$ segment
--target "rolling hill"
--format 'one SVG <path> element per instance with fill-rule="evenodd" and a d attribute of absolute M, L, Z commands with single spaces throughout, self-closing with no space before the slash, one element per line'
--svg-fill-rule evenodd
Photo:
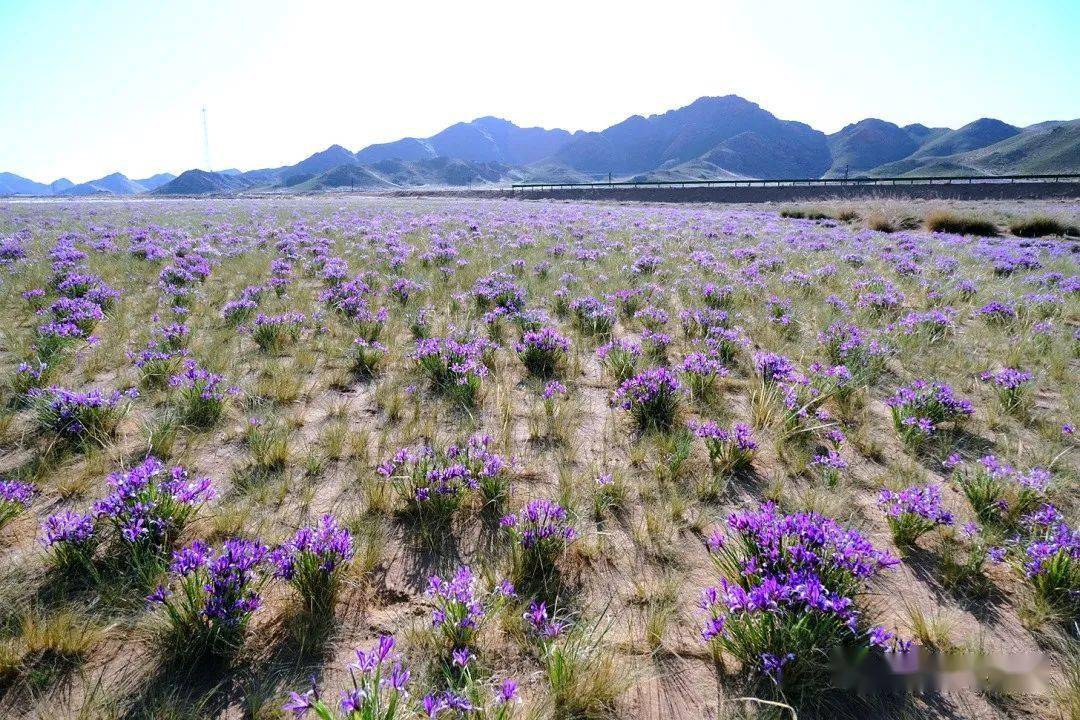
<path fill-rule="evenodd" d="M 36 182 L 9 172 L 0 172 L 0 195 L 48 195 L 52 194 L 52 190 L 50 186 L 45 184 Z"/>
<path fill-rule="evenodd" d="M 907 162 L 885 166 L 874 171 L 884 175 L 902 169 L 901 175 L 912 177 L 955 174 L 988 175 L 1075 173 L 1080 171 L 1080 120 L 1061 123 L 1044 123 L 1030 127 L 1001 141 L 976 149 L 940 157 L 922 158 L 915 167 L 906 170 Z"/>

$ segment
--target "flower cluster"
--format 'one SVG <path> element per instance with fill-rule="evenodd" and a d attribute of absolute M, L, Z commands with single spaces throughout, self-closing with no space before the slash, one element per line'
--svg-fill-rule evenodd
<path fill-rule="evenodd" d="M 30 483 L 4 479 L 0 478 L 0 529 L 12 519 L 30 506 L 36 491 L 35 486 Z"/>
<path fill-rule="evenodd" d="M 533 636 L 543 641 L 549 641 L 559 637 L 566 631 L 569 626 L 566 622 L 556 619 L 547 607 L 545 602 L 532 601 L 527 611 L 523 616 L 527 624 L 527 628 Z"/>
<path fill-rule="evenodd" d="M 251 615 L 261 604 L 260 591 L 265 578 L 259 571 L 267 555 L 267 547 L 255 541 L 233 538 L 225 541 L 220 549 L 214 550 L 201 541 L 197 541 L 173 554 L 171 568 L 177 587 L 175 592 L 165 586 L 159 586 L 147 599 L 163 606 L 173 634 L 173 639 L 188 655 L 197 655 L 207 651 L 215 655 L 226 654 L 236 649 L 242 640 L 244 630 Z"/>
<path fill-rule="evenodd" d="M 98 519 L 114 528 L 117 536 L 129 549 L 135 562 L 156 557 L 168 549 L 184 526 L 201 505 L 214 497 L 215 493 L 208 477 L 193 478 L 183 467 L 177 466 L 170 469 L 154 457 L 149 457 L 129 470 L 114 472 L 108 476 L 109 494 L 94 504 L 93 509 Z"/>
<path fill-rule="evenodd" d="M 543 327 L 537 330 L 524 332 L 520 341 L 515 345 L 515 350 L 524 365 L 529 372 L 536 376 L 544 378 L 554 376 L 564 364 L 571 345 L 569 340 L 552 327 Z"/>
<path fill-rule="evenodd" d="M 53 552 L 57 567 L 68 568 L 79 566 L 88 567 L 98 540 L 94 516 L 90 514 L 85 514 L 66 510 L 59 513 L 49 516 L 42 525 L 42 544 Z"/>
<path fill-rule="evenodd" d="M 521 288 L 517 286 L 512 275 L 501 272 L 495 272 L 477 280 L 473 288 L 473 293 L 479 304 L 483 307 L 502 309 L 511 312 L 519 311 L 525 307 L 525 295 Z"/>
<path fill-rule="evenodd" d="M 145 387 L 156 388 L 165 386 L 171 377 L 180 370 L 182 360 L 187 356 L 187 349 L 174 350 L 165 348 L 152 341 L 142 350 L 137 353 L 129 352 L 128 357 L 140 372 L 141 382 Z"/>
<path fill-rule="evenodd" d="M 576 536 L 576 531 L 569 523 L 568 513 L 562 506 L 548 499 L 538 498 L 530 501 L 516 514 L 508 514 L 501 519 L 500 524 L 511 535 L 521 552 L 522 574 L 529 579 L 548 574 L 554 566 L 555 560 Z"/>
<path fill-rule="evenodd" d="M 390 460 L 380 464 L 377 469 L 378 473 L 392 482 L 409 509 L 424 515 L 429 515 L 446 520 L 459 506 L 466 492 L 479 489 L 488 501 L 497 501 L 508 493 L 510 464 L 504 457 L 490 451 L 491 437 L 484 435 L 475 435 L 464 446 L 453 444 L 441 451 L 429 446 L 399 449 Z"/>
<path fill-rule="evenodd" d="M 1012 305 L 999 301 L 991 301 L 980 308 L 976 313 L 990 323 L 1000 325 L 1005 325 L 1016 319 L 1018 315 L 1017 309 Z"/>
<path fill-rule="evenodd" d="M 223 389 L 224 377 L 211 372 L 200 366 L 196 360 L 189 359 L 184 362 L 182 371 L 170 378 L 168 385 L 176 391 L 181 414 L 185 422 L 198 427 L 209 427 L 217 423 L 224 413 L 227 394 L 235 391 Z"/>
<path fill-rule="evenodd" d="M 295 343 L 299 337 L 306 318 L 304 314 L 295 312 L 287 312 L 279 315 L 272 315 L 258 314 L 251 329 L 252 338 L 261 349 L 269 351 L 278 351 Z"/>
<path fill-rule="evenodd" d="M 987 554 L 993 561 L 1000 562 L 1011 559 L 1031 586 L 1038 600 L 1047 607 L 1060 613 L 1063 619 L 1070 621 L 1080 615 L 1080 531 L 1066 523 L 1062 514 L 1054 505 L 1046 503 L 1020 519 L 1020 533 L 1007 540 L 1006 545 L 988 548 Z"/>
<path fill-rule="evenodd" d="M 412 356 L 428 376 L 437 390 L 452 395 L 468 406 L 474 404 L 478 395 L 482 379 L 488 375 L 488 357 L 494 346 L 490 342 L 480 339 L 461 341 L 451 338 L 426 338 L 417 340 L 415 351 Z"/>
<path fill-rule="evenodd" d="M 987 371 L 980 374 L 980 379 L 984 382 L 990 383 L 995 389 L 1002 407 L 1008 412 L 1018 409 L 1023 403 L 1030 389 L 1034 376 L 1031 372 L 1010 368 L 1005 368 L 995 372 Z"/>
<path fill-rule="evenodd" d="M 29 392 L 35 403 L 37 424 L 41 429 L 49 431 L 66 440 L 103 442 L 114 433 L 119 422 L 127 408 L 125 401 L 139 396 L 137 390 L 132 389 L 125 392 L 115 391 L 107 393 L 96 390 L 80 392 L 56 386 L 45 389 L 35 389 Z"/>
<path fill-rule="evenodd" d="M 1044 501 L 1051 478 L 1050 471 L 1035 467 L 1023 473 L 992 455 L 986 455 L 974 463 L 961 463 L 958 458 L 948 463 L 954 470 L 955 480 L 967 498 L 980 521 L 1011 525 L 1021 516 L 1029 512 Z"/>
<path fill-rule="evenodd" d="M 830 487 L 834 487 L 839 483 L 840 471 L 848 467 L 848 463 L 835 448 L 830 448 L 816 454 L 809 464 L 820 471 L 824 480 Z"/>
<path fill-rule="evenodd" d="M 258 295 L 249 295 L 246 291 L 241 297 L 234 300 L 227 301 L 222 307 L 221 315 L 226 321 L 232 325 L 238 325 L 246 321 L 258 309 Z M 259 290 L 261 294 L 261 288 Z"/>
<path fill-rule="evenodd" d="M 773 504 L 764 504 L 759 510 L 732 513 L 727 520 L 728 533 L 718 531 L 709 538 L 709 550 L 722 576 L 720 586 L 705 589 L 700 605 L 708 615 L 702 634 L 704 641 L 737 657 L 750 670 L 770 679 L 786 693 L 823 687 L 830 675 L 828 655 L 834 649 L 866 648 L 886 643 L 888 635 L 879 628 L 866 629 L 858 601 L 868 581 L 883 569 L 895 564 L 898 560 L 872 546 L 861 534 L 815 513 L 780 514 Z"/>
<path fill-rule="evenodd" d="M 316 526 L 300 528 L 289 540 L 272 550 L 269 555 L 275 577 L 290 581 L 301 596 L 309 613 L 323 613 L 328 610 L 336 594 L 342 569 L 353 555 L 354 551 L 352 534 L 328 514 L 321 517 Z"/>
<path fill-rule="evenodd" d="M 611 400 L 612 404 L 630 412 L 639 429 L 657 428 L 662 429 L 670 428 L 676 417 L 679 405 L 679 393 L 681 386 L 677 376 L 667 368 L 660 367 L 646 370 L 622 382 L 613 395 Z"/>
<path fill-rule="evenodd" d="M 291 692 L 288 701 L 281 707 L 298 720 L 305 717 L 312 709 L 320 720 L 391 720 L 408 717 L 406 703 L 409 697 L 408 688 L 411 674 L 393 651 L 396 644 L 394 636 L 382 635 L 370 650 L 355 650 L 356 661 L 349 666 L 352 688 L 341 691 L 336 708 L 341 710 L 341 715 L 336 714 L 334 703 L 328 704 L 321 698 L 313 678 L 311 689 L 303 693 Z"/>
<path fill-rule="evenodd" d="M 953 514 L 942 506 L 940 486 L 932 484 L 924 487 L 912 486 L 897 492 L 882 489 L 877 504 L 885 511 L 895 542 L 901 546 L 911 546 L 922 535 L 939 525 L 944 526 L 953 525 Z"/>
<path fill-rule="evenodd" d="M 616 317 L 614 308 L 591 296 L 574 299 L 569 306 L 574 315 L 575 324 L 585 333 L 596 335 L 605 335 L 610 334 L 614 327 Z"/>
<path fill-rule="evenodd" d="M 681 369 L 686 377 L 692 396 L 698 398 L 708 397 L 714 389 L 718 378 L 729 376 L 729 373 L 720 360 L 708 354 L 700 352 L 693 352 L 686 355 L 683 360 Z"/>
<path fill-rule="evenodd" d="M 642 348 L 637 342 L 621 339 L 615 339 L 597 348 L 597 356 L 616 381 L 621 383 L 635 374 L 638 360 L 642 353 Z"/>
<path fill-rule="evenodd" d="M 952 334 L 956 327 L 955 322 L 953 318 L 954 314 L 943 310 L 930 310 L 922 312 L 911 312 L 902 317 L 896 325 L 904 336 L 917 338 L 927 343 L 935 343 L 945 339 Z"/>
<path fill-rule="evenodd" d="M 700 424 L 690 424 L 696 436 L 703 439 L 709 454 L 710 462 L 716 472 L 730 473 L 742 471 L 750 468 L 757 451 L 757 444 L 750 427 L 742 423 L 736 423 L 729 429 L 722 428 L 711 420 Z"/>
<path fill-rule="evenodd" d="M 501 603 L 515 595 L 512 585 L 507 581 L 496 585 L 493 590 L 486 592 L 481 589 L 479 579 L 467 565 L 458 570 L 451 579 L 444 579 L 436 575 L 429 577 L 427 593 L 435 606 L 432 612 L 432 626 L 441 636 L 444 651 L 449 652 L 460 649 L 474 647 L 476 638 L 485 620 Z"/>
<path fill-rule="evenodd" d="M 974 412 L 971 402 L 956 397 L 951 387 L 939 382 L 928 382 L 924 380 L 916 380 L 909 387 L 900 387 L 887 403 L 891 410 L 895 428 L 905 442 L 915 444 L 934 434 L 942 423 L 960 421 Z"/>
<path fill-rule="evenodd" d="M 769 352 L 759 352 L 754 354 L 753 359 L 755 368 L 766 383 L 789 381 L 799 374 L 798 370 L 792 361 L 780 354 Z"/>
<path fill-rule="evenodd" d="M 723 335 L 722 331 L 727 330 L 731 319 L 730 314 L 725 310 L 710 308 L 685 308 L 679 315 L 683 332 L 687 338 L 708 338 Z"/>

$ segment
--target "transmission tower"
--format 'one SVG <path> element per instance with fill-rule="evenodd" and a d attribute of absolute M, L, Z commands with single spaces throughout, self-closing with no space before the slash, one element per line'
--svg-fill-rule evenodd
<path fill-rule="evenodd" d="M 210 150 L 208 130 L 207 109 L 204 105 L 201 110 L 202 117 L 203 139 L 204 164 L 208 172 L 212 172 Z"/>

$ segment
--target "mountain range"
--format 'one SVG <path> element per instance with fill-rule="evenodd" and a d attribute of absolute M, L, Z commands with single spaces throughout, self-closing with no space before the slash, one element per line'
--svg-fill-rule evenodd
<path fill-rule="evenodd" d="M 1018 127 L 986 117 L 954 129 L 913 124 L 902 127 L 876 118 L 863 119 L 828 135 L 800 122 L 780 119 L 751 101 L 733 95 L 701 98 L 686 106 L 648 117 L 635 115 L 599 132 L 520 127 L 502 118 L 486 117 L 455 124 L 428 138 L 407 137 L 395 141 L 370 145 L 354 152 L 335 144 L 293 165 L 247 171 L 233 169 L 216 172 L 189 170 L 176 177 L 166 172 L 136 181 L 118 173 L 77 185 L 64 178 L 46 185 L 8 173 L 0 173 L 0 195 L 43 195 L 74 196 L 154 194 L 169 195 L 250 192 L 319 192 L 346 188 L 387 189 L 421 186 L 495 185 L 518 181 L 579 182 L 602 178 L 674 180 L 731 178 L 910 177 L 933 175 L 988 175 L 1080 172 L 1080 119 Z"/>

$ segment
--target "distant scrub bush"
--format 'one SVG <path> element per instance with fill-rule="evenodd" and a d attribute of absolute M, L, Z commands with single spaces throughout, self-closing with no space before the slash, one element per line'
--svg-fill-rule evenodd
<path fill-rule="evenodd" d="M 1055 218 L 1044 215 L 1036 215 L 1028 217 L 1012 219 L 1009 224 L 1009 230 L 1014 235 L 1022 237 L 1041 237 L 1049 235 L 1059 235 L 1076 234 L 1077 228 L 1071 228 Z"/>
<path fill-rule="evenodd" d="M 932 232 L 943 232 L 962 235 L 974 235 L 988 237 L 995 237 L 999 235 L 999 231 L 997 227 L 992 221 L 972 215 L 960 215 L 944 210 L 937 210 L 928 214 L 925 219 L 926 229 Z"/>
<path fill-rule="evenodd" d="M 796 219 L 821 220 L 831 219 L 846 223 L 860 219 L 859 213 L 849 208 L 843 209 L 832 209 L 813 207 L 804 208 L 796 207 L 782 209 L 780 213 L 781 217 Z"/>
<path fill-rule="evenodd" d="M 867 219 L 867 226 L 871 229 L 879 232 L 890 233 L 895 232 L 897 229 L 890 219 L 883 212 L 872 212 Z"/>

